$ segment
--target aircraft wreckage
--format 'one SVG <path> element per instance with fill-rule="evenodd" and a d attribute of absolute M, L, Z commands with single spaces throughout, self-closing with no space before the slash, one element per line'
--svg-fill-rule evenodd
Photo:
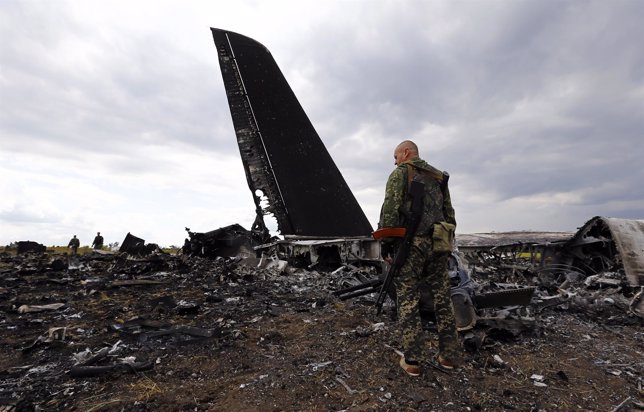
<path fill-rule="evenodd" d="M 346 273 L 350 277 L 335 294 L 342 300 L 377 292 L 381 282 L 380 276 L 365 276 L 360 267 L 370 267 L 382 272 L 379 242 L 370 237 L 373 229 L 268 49 L 253 39 L 233 32 L 211 28 L 243 165 L 256 208 L 255 220 L 249 232 L 237 224 L 205 233 L 190 232 L 184 248 L 185 253 L 201 256 L 248 256 L 248 250 L 254 250 L 257 256 L 309 268 L 320 265 Z M 644 313 L 643 302 L 636 289 L 644 284 L 644 221 L 594 217 L 576 233 L 522 232 L 458 235 L 456 241 L 458 252 L 452 256 L 450 272 L 453 296 L 460 330 L 466 330 L 476 323 L 475 310 L 494 307 L 525 306 L 531 302 L 534 288 L 510 284 L 495 284 L 496 290 L 491 292 L 474 284 L 466 261 L 481 275 L 490 268 L 510 269 L 512 274 L 534 272 L 553 281 L 582 277 L 615 284 L 615 280 L 606 278 L 602 273 L 624 273 L 632 290 L 630 307 Z M 264 221 L 264 215 L 275 216 L 282 239 L 271 237 Z"/>
<path fill-rule="evenodd" d="M 368 261 L 377 264 L 380 260 L 378 242 L 371 237 L 372 227 L 328 152 L 268 49 L 254 40 L 238 34 L 213 28 L 212 32 L 219 58 L 219 62 L 243 165 L 256 208 L 256 217 L 248 236 L 250 242 L 258 253 L 270 253 L 308 260 L 310 264 L 331 260 L 343 263 Z M 191 233 L 186 248 L 198 254 L 203 250 L 213 250 L 212 242 L 221 244 L 222 239 L 231 239 L 229 229 L 221 233 L 224 238 L 213 238 L 213 233 L 201 234 Z M 271 238 L 263 218 L 268 214 L 274 216 L 283 239 Z"/>

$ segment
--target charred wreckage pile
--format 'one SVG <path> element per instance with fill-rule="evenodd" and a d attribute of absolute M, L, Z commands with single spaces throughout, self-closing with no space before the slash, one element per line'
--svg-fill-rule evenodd
<path fill-rule="evenodd" d="M 403 374 L 396 362 L 400 336 L 392 300 L 386 301 L 384 314 L 376 316 L 374 306 L 385 272 L 378 242 L 371 237 L 373 229 L 267 49 L 252 39 L 220 29 L 212 30 L 242 160 L 256 208 L 256 219 L 249 231 L 236 224 L 208 232 L 190 231 L 181 252 L 173 256 L 129 233 L 118 252 L 97 251 L 80 256 L 50 255 L 34 241 L 0 255 L 0 411 L 43 410 L 604 410 L 621 411 L 643 409 L 644 221 L 594 217 L 574 233 L 521 232 L 457 235 L 457 249 L 450 257 L 452 299 L 464 352 L 464 365 L 453 372 L 436 370 L 414 381 Z M 422 292 L 419 307 L 427 333 L 434 332 L 432 304 Z M 271 237 L 263 219 L 268 213 L 276 218 L 281 238 Z"/>
<path fill-rule="evenodd" d="M 546 234 L 523 233 L 463 235 L 458 254 L 454 252 L 450 268 L 454 306 L 457 310 L 466 362 L 456 373 L 437 371 L 419 384 L 409 383 L 392 359 L 399 340 L 390 300 L 383 315 L 376 317 L 373 307 L 382 270 L 374 262 L 343 258 L 344 240 L 338 238 L 333 246 L 308 244 L 288 248 L 276 241 L 259 247 L 260 255 L 247 254 L 253 237 L 235 226 L 217 231 L 218 236 L 191 236 L 193 242 L 213 251 L 209 258 L 192 251 L 171 256 L 157 250 L 149 254 L 95 252 L 73 258 L 42 252 L 2 253 L 0 263 L 0 293 L 3 316 L 0 326 L 0 405 L 6 410 L 215 410 L 298 409 L 321 410 L 359 409 L 528 410 L 611 410 L 625 402 L 621 410 L 642 408 L 642 287 L 630 283 L 614 238 L 585 231 L 605 225 L 607 219 L 593 218 L 579 233 L 545 241 Z M 584 235 L 590 249 L 575 251 Z M 425 327 L 432 333 L 431 313 L 425 314 Z M 591 270 L 594 261 L 609 266 Z M 601 247 L 590 238 L 601 239 L 605 247 Z M 420 307 L 431 312 L 431 304 Z"/>

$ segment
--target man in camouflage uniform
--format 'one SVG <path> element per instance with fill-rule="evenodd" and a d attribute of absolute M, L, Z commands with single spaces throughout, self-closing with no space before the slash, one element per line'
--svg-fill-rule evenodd
<path fill-rule="evenodd" d="M 79 246 L 80 246 L 80 242 L 76 235 L 73 235 L 73 237 L 70 241 L 68 245 L 68 248 L 71 248 L 71 252 L 72 256 L 75 256 L 77 254 Z"/>
<path fill-rule="evenodd" d="M 417 145 L 407 140 L 399 144 L 394 151 L 394 156 L 396 168 L 390 175 L 387 182 L 384 202 L 382 207 L 379 228 L 405 227 L 405 216 L 410 209 L 410 200 L 406 194 L 412 178 L 420 179 L 425 185 L 424 211 L 407 258 L 396 279 L 399 320 L 403 332 L 402 343 L 405 356 L 400 361 L 400 365 L 409 375 L 416 376 L 420 375 L 420 360 L 425 357 L 426 344 L 422 329 L 418 305 L 420 284 L 427 284 L 433 297 L 439 345 L 439 353 L 436 360 L 440 366 L 446 369 L 452 369 L 459 359 L 459 348 L 454 315 L 450 294 L 450 285 L 447 269 L 449 252 L 433 252 L 432 229 L 434 224 L 442 221 L 456 225 L 455 216 L 447 186 L 447 176 L 419 158 Z M 382 242 L 382 257 L 391 264 L 397 246 L 396 238 L 385 238 Z"/>
<path fill-rule="evenodd" d="M 101 235 L 100 232 L 97 232 L 97 234 L 93 241 L 92 246 L 95 249 L 102 249 L 104 241 L 104 239 Z"/>

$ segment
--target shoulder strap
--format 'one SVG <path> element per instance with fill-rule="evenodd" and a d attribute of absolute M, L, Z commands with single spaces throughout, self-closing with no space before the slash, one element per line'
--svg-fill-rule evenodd
<path fill-rule="evenodd" d="M 407 173 L 407 192 L 409 192 L 409 189 L 414 176 L 413 177 L 414 172 L 414 168 L 410 163 L 406 163 Z"/>

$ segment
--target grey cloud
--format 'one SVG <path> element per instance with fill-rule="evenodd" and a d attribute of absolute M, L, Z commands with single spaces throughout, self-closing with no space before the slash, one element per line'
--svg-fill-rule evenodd
<path fill-rule="evenodd" d="M 437 157 L 456 175 L 479 182 L 473 185 L 493 192 L 502 200 L 542 193 L 546 194 L 597 188 L 581 200 L 601 205 L 616 197 L 644 201 L 640 183 L 644 177 L 640 164 L 644 151 L 641 136 L 644 129 L 644 105 L 641 94 L 643 87 L 641 65 L 644 55 L 637 39 L 644 38 L 644 28 L 641 24 L 644 8 L 641 3 L 625 1 L 615 2 L 517 2 L 492 9 L 484 19 L 477 19 L 475 10 L 462 25 L 468 26 L 446 45 L 435 45 L 419 37 L 421 26 L 394 31 L 381 31 L 382 43 L 399 45 L 400 49 L 370 53 L 357 50 L 350 32 L 335 33 L 307 52 L 305 57 L 315 59 L 318 52 L 322 55 L 318 89 L 330 100 L 316 117 L 333 117 L 336 128 L 326 132 L 332 139 L 354 132 L 367 121 L 379 124 L 382 135 L 391 135 L 392 148 L 399 136 L 418 136 L 427 121 L 446 126 L 457 124 L 461 131 Z M 511 114 L 519 104 L 543 100 L 546 113 L 534 113 L 530 119 L 517 119 L 505 126 L 490 128 L 494 119 Z M 363 158 L 367 176 L 383 175 L 371 169 L 382 168 L 392 149 L 388 146 L 377 159 Z M 609 196 L 598 188 L 618 181 L 624 190 Z M 557 97 L 558 87 L 571 87 L 573 95 Z M 358 159 L 340 154 L 340 164 Z"/>
<path fill-rule="evenodd" d="M 53 224 L 60 223 L 61 217 L 54 214 L 46 214 L 34 212 L 27 209 L 13 208 L 9 210 L 0 211 L 0 221 L 10 224 L 18 224 L 37 223 L 35 224 L 49 223 Z"/>
<path fill-rule="evenodd" d="M 22 36 L 10 36 L 17 41 L 3 45 L 3 70 L 11 76 L 12 82 L 2 84 L 3 100 L 20 103 L 9 107 L 0 117 L 5 133 L 20 140 L 20 146 L 31 142 L 33 151 L 42 140 L 83 151 L 127 153 L 132 145 L 161 144 L 174 141 L 182 141 L 205 150 L 217 150 L 224 146 L 233 149 L 232 128 L 224 128 L 231 123 L 226 106 L 216 103 L 216 91 L 223 93 L 214 50 L 210 66 L 196 65 L 192 57 L 173 44 L 155 41 L 154 33 L 143 34 L 110 32 L 109 39 L 100 30 L 70 19 L 65 8 L 40 10 L 37 3 L 26 3 L 20 6 L 10 3 L 16 7 L 8 12 L 15 18 L 11 29 L 18 29 L 24 24 L 26 15 L 41 23 L 38 30 L 25 30 Z M 78 42 L 87 47 L 87 51 L 68 48 L 70 42 Z M 70 54 L 80 53 L 78 65 L 66 61 Z M 92 135 L 87 137 L 87 130 L 92 130 Z"/>
<path fill-rule="evenodd" d="M 342 127 L 355 125 L 355 114 L 381 122 L 386 130 L 401 133 L 410 132 L 420 119 L 445 123 L 466 121 L 507 112 L 517 101 L 539 94 L 545 82 L 552 76 L 587 71 L 588 59 L 573 59 L 569 63 L 560 57 L 584 51 L 582 45 L 593 46 L 594 37 L 603 33 L 591 32 L 581 38 L 567 41 L 558 37 L 582 23 L 574 20 L 578 3 L 518 2 L 514 6 L 497 8 L 498 14 L 480 23 L 474 17 L 462 25 L 473 26 L 451 44 L 439 45 L 426 44 L 419 37 L 422 27 L 416 26 L 399 32 L 386 30 L 387 24 L 374 42 L 390 37 L 395 38 L 382 43 L 397 45 L 398 50 L 378 50 L 371 53 L 358 50 L 351 40 L 355 37 L 349 30 L 339 33 L 325 34 L 324 40 L 305 39 L 315 43 L 304 55 L 313 59 L 320 57 L 320 77 L 316 78 L 320 91 L 331 90 L 325 93 L 330 100 L 327 111 L 342 109 L 342 113 L 336 114 Z M 619 59 L 621 44 L 608 41 L 605 50 Z M 619 17 L 636 22 L 637 16 L 624 15 Z M 402 119 L 397 123 L 391 114 L 400 115 Z M 486 31 L 494 31 L 493 35 L 486 35 Z M 622 24 L 617 19 L 612 25 Z M 478 3 L 465 3 L 470 7 Z M 382 113 L 377 108 L 388 110 Z M 625 53 L 629 53 L 627 44 Z"/>

